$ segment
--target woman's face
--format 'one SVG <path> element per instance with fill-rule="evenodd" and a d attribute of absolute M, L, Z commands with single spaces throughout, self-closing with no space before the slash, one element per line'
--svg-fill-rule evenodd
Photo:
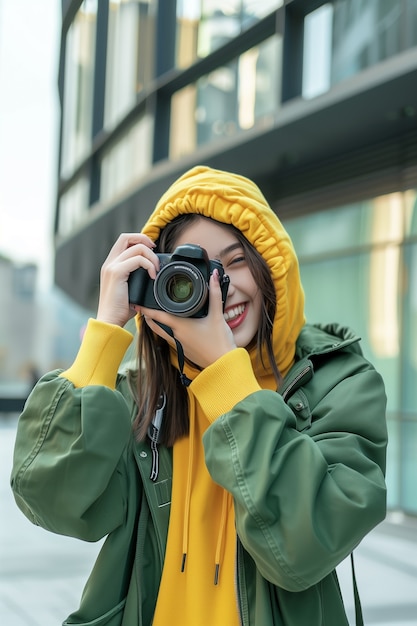
<path fill-rule="evenodd" d="M 262 295 L 248 267 L 242 246 L 232 232 L 221 224 L 211 220 L 202 218 L 195 221 L 183 231 L 175 242 L 175 246 L 186 244 L 197 244 L 206 250 L 210 259 L 217 259 L 221 261 L 225 271 L 231 279 L 225 306 L 224 316 L 226 321 L 233 333 L 237 347 L 247 347 L 257 334 L 260 322 L 261 312 Z"/>

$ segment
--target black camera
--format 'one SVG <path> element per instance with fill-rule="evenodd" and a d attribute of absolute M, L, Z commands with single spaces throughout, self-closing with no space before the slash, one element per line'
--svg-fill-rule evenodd
<path fill-rule="evenodd" d="M 160 263 L 160 268 L 155 279 L 151 279 L 146 269 L 140 268 L 132 272 L 128 279 L 129 302 L 152 309 L 163 310 L 181 317 L 203 318 L 208 314 L 208 285 L 209 279 L 215 268 L 218 270 L 223 306 L 226 299 L 229 283 L 229 278 L 224 272 L 221 262 L 217 260 L 210 260 L 205 249 L 193 244 L 186 244 L 177 247 L 172 254 L 157 253 Z"/>

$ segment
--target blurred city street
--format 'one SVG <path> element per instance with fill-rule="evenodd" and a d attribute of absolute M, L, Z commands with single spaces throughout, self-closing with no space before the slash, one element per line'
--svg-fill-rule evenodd
<path fill-rule="evenodd" d="M 9 479 L 16 424 L 16 417 L 0 417 L 0 503 L 1 508 L 0 535 L 0 621 L 3 626 L 59 626 L 69 613 L 77 608 L 80 595 L 90 569 L 100 546 L 87 544 L 67 538 L 56 536 L 31 525 L 16 507 L 9 485 Z M 365 624 L 371 626 L 417 626 L 417 520 L 391 513 L 384 522 L 365 539 L 356 551 L 355 558 L 356 573 L 364 612 Z M 346 561 L 339 568 L 342 590 L 349 613 L 350 623 L 354 625 L 350 562 Z"/>

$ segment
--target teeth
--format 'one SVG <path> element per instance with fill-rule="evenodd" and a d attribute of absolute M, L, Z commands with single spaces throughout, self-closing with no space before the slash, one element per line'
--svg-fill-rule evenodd
<path fill-rule="evenodd" d="M 228 311 L 224 313 L 224 318 L 226 321 L 230 321 L 238 316 L 242 314 L 245 309 L 245 305 L 241 304 L 228 310 Z"/>

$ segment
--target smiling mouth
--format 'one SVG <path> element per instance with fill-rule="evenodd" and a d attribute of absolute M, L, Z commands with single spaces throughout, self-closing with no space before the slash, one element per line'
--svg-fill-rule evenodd
<path fill-rule="evenodd" d="M 245 310 L 246 306 L 245 304 L 240 304 L 227 310 L 224 314 L 224 318 L 226 322 L 230 322 L 242 315 Z"/>

